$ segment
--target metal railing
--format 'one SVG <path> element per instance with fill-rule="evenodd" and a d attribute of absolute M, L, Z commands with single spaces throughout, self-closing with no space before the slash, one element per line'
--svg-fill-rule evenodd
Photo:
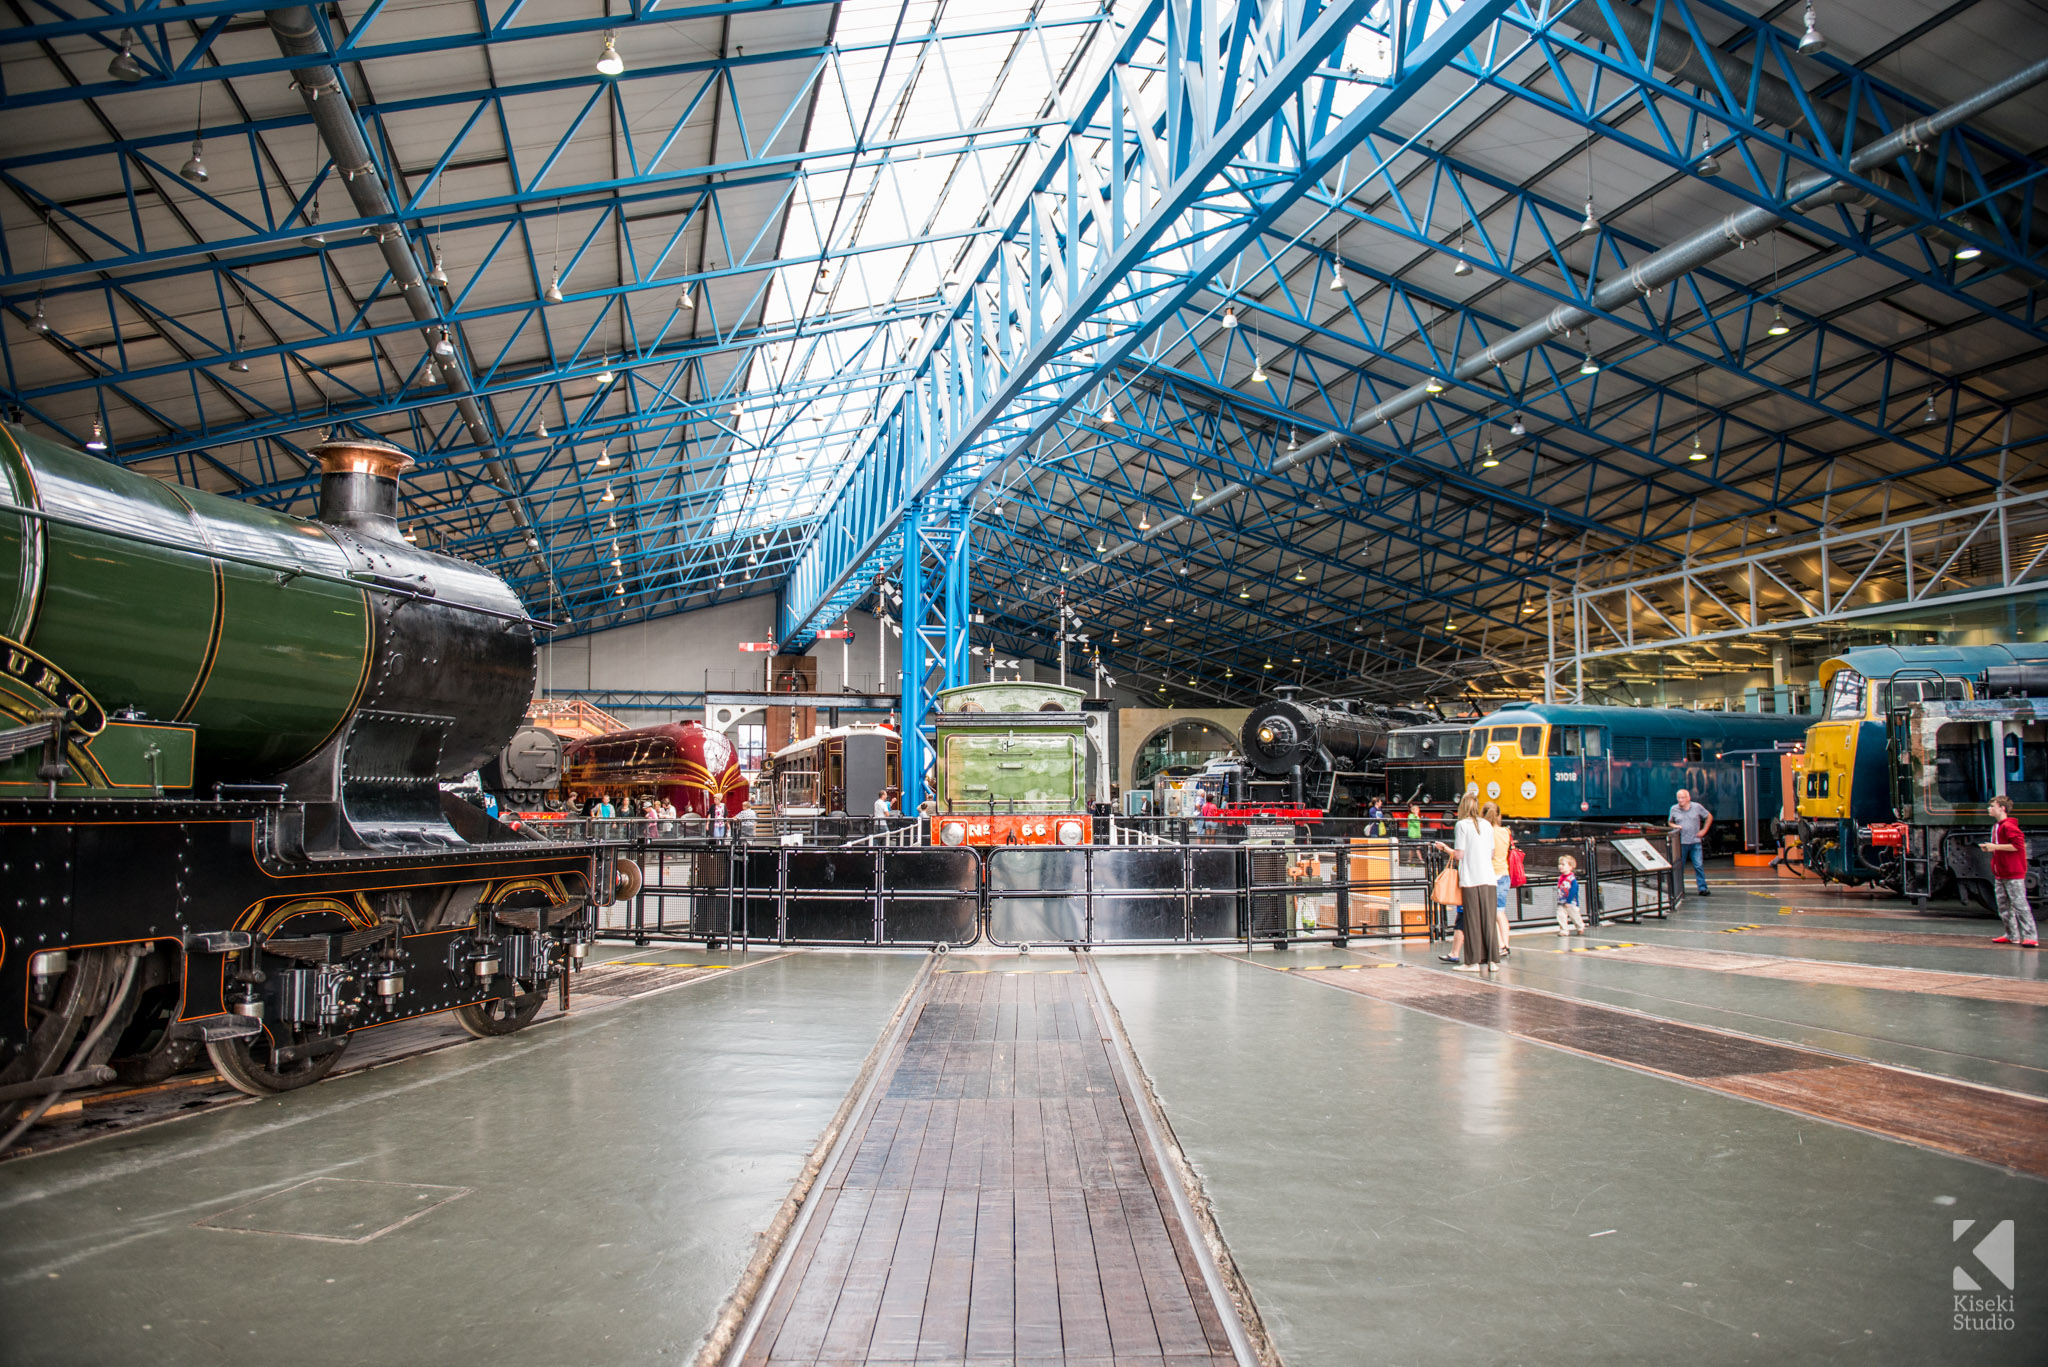
<path fill-rule="evenodd" d="M 645 944 L 664 939 L 721 945 L 958 946 L 984 940 L 999 946 L 1285 945 L 1448 938 L 1458 907 L 1434 902 L 1431 882 L 1447 862 L 1433 841 L 1388 837 L 1258 844 L 1136 843 L 978 848 L 886 843 L 896 832 L 876 832 L 877 839 L 826 846 L 636 838 L 623 842 L 644 871 L 639 895 L 601 910 L 600 933 Z M 1508 906 L 1510 929 L 1554 922 L 1557 859 L 1567 852 L 1578 860 L 1585 913 L 1593 923 L 1666 915 L 1672 905 L 1668 876 L 1637 873 L 1604 838 L 1522 842 L 1529 885 L 1513 890 Z"/>

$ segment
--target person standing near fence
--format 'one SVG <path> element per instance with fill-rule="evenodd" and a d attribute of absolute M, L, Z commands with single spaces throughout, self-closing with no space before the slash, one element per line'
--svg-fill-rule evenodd
<path fill-rule="evenodd" d="M 1421 807 L 1418 803 L 1411 802 L 1408 809 L 1407 818 L 1407 837 L 1411 840 L 1420 840 L 1423 836 L 1423 819 Z"/>
<path fill-rule="evenodd" d="M 1570 855 L 1560 855 L 1558 862 L 1558 873 L 1556 902 L 1557 936 L 1570 935 L 1574 929 L 1581 934 L 1586 933 L 1588 928 L 1583 906 L 1583 890 L 1576 873 L 1576 859 Z"/>
<path fill-rule="evenodd" d="M 1468 793 L 1459 804 L 1454 836 L 1455 848 L 1436 841 L 1436 848 L 1455 857 L 1463 909 L 1459 919 L 1463 934 L 1460 944 L 1462 961 L 1456 966 L 1462 971 L 1492 970 L 1499 956 L 1498 927 L 1498 887 L 1493 870 L 1494 832 L 1492 825 L 1484 819 L 1476 793 Z"/>
<path fill-rule="evenodd" d="M 1489 801 L 1482 809 L 1481 816 L 1492 829 L 1493 846 L 1491 858 L 1496 894 L 1495 916 L 1500 957 L 1506 957 L 1510 950 L 1508 905 L 1512 887 L 1510 861 L 1514 838 L 1511 829 L 1504 824 L 1498 803 Z"/>
<path fill-rule="evenodd" d="M 2037 928 L 2026 892 L 2028 859 L 2025 834 L 2011 814 L 2010 800 L 2002 794 L 1990 798 L 1990 810 L 1995 824 L 1992 840 L 1979 846 L 1990 854 L 1996 908 L 2004 924 L 2006 934 L 1994 939 L 1993 943 L 2016 943 L 2029 948 L 2038 948 Z"/>
<path fill-rule="evenodd" d="M 1681 887 L 1685 867 L 1689 862 L 1696 878 L 1698 894 L 1703 897 L 1711 895 L 1704 873 L 1704 837 L 1713 825 L 1713 815 L 1703 806 L 1693 803 L 1688 789 L 1679 789 L 1675 795 L 1676 801 L 1668 813 L 1668 827 L 1677 833 L 1680 851 L 1678 874 Z"/>

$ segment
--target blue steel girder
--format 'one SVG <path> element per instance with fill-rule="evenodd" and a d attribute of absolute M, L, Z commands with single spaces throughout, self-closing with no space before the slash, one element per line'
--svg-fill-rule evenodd
<path fill-rule="evenodd" d="M 1847 165 L 1851 151 L 1933 110 L 1930 106 L 1835 58 L 1798 56 L 1789 37 L 1753 16 L 1709 0 L 1658 0 L 1658 10 L 1696 24 L 1696 10 L 1748 26 L 1763 57 L 1759 74 L 1785 78 L 1813 125 L 1817 106 L 1798 80 L 1815 63 L 1826 69 L 1853 115 L 1841 123 L 1841 142 L 1780 132 L 1753 112 L 1755 81 L 1747 91 L 1686 86 L 1659 76 L 1635 53 L 1574 40 L 1554 29 L 1534 40 L 1543 50 L 1548 84 L 1493 70 L 1478 77 L 1491 88 L 1676 173 L 1696 172 L 1700 129 L 1713 122 L 1739 129 L 1717 187 L 1751 205 L 1780 207 L 1787 185 L 1816 170 L 1861 191 L 1860 201 L 1798 216 L 1801 227 L 1846 251 L 1868 259 L 2032 336 L 2048 335 L 2039 288 L 2024 289 L 2015 305 L 2006 263 L 2028 263 L 2041 284 L 2035 189 L 2048 169 L 2033 153 L 2009 147 L 1969 124 L 1927 137 L 1918 158 L 1900 158 L 1880 172 L 1857 173 Z M 1930 227 L 1955 244 L 1972 241 L 1990 258 L 1960 271 L 1922 235 Z M 1854 221 L 1858 207 L 1879 210 L 1893 224 L 1886 232 Z M 1952 171 L 1965 179 L 1971 197 L 1957 201 L 1943 198 Z M 1986 160 L 1995 159 L 2011 171 L 1994 189 L 1987 178 Z M 1639 136 L 1624 125 L 1635 114 L 1645 114 L 1651 132 Z M 1453 206 L 1471 221 L 1475 205 L 1464 199 Z M 1610 14 L 1610 0 L 1596 0 Z"/>
<path fill-rule="evenodd" d="M 1248 48 L 1237 41 L 1249 5 L 1191 3 L 1149 10 L 1090 94 L 1070 110 L 1064 139 L 1046 157 L 1031 193 L 983 254 L 945 329 L 929 340 L 913 394 L 888 421 L 925 406 L 943 423 L 938 441 L 919 447 L 877 439 L 832 500 L 789 585 L 779 636 L 787 647 L 806 643 L 813 623 L 843 613 L 896 557 L 890 541 L 911 498 L 935 494 L 958 501 L 1055 423 L 1101 372 L 1128 357 L 1171 312 L 1467 45 L 1478 46 L 1477 66 L 1500 60 L 1517 44 L 1501 17 L 1517 7 L 1509 0 L 1472 0 L 1446 15 L 1429 0 L 1304 7 Z M 1365 21 L 1399 40 L 1385 84 L 1369 85 L 1353 110 L 1336 118 L 1326 63 Z M 1148 108 L 1124 72 L 1155 27 L 1171 61 L 1165 108 Z M 1095 158 L 1100 148 L 1109 152 L 1108 171 Z M 1144 211 L 1130 222 L 1126 203 Z"/>
<path fill-rule="evenodd" d="M 967 508 L 934 510 L 922 500 L 913 500 L 902 523 L 902 660 L 900 752 L 902 812 L 919 812 L 926 796 L 925 771 L 931 760 L 931 730 L 925 720 L 938 690 L 969 683 L 969 623 L 968 571 L 973 529 Z"/>
<path fill-rule="evenodd" d="M 2034 443 L 2032 434 L 1995 442 L 1984 436 L 2017 406 L 2015 398 L 1940 376 L 1950 415 L 1943 423 L 1897 431 L 1900 394 L 1914 417 L 1935 376 L 1901 349 L 1863 347 L 1850 359 L 1829 363 L 1832 338 L 1826 324 L 1796 325 L 1786 338 L 1762 338 L 1738 351 L 1735 364 L 1639 325 L 1628 326 L 1639 339 L 1627 352 L 1607 347 L 1597 376 L 1578 374 L 1579 351 L 1561 340 L 1517 359 L 1515 372 L 1493 371 L 1498 389 L 1451 375 L 1460 360 L 1511 329 L 1511 324 L 1422 287 L 1346 262 L 1346 278 L 1372 280 L 1377 288 L 1369 311 L 1354 290 L 1326 322 L 1312 322 L 1323 271 L 1312 271 L 1306 290 L 1284 281 L 1262 297 L 1239 290 L 1242 312 L 1284 324 L 1297 332 L 1267 331 L 1274 391 L 1269 404 L 1247 399 L 1219 375 L 1208 348 L 1193 345 L 1190 355 L 1207 373 L 1181 371 L 1155 360 L 1151 374 L 1175 373 L 1275 422 L 1296 422 L 1304 430 L 1344 431 L 1357 412 L 1434 374 L 1446 387 L 1408 423 L 1409 440 L 1391 448 L 1380 430 L 1349 439 L 1370 448 L 1419 459 L 1444 446 L 1447 464 L 1477 497 L 1500 497 L 1473 469 L 1492 437 L 1484 428 L 1519 412 L 1539 437 L 1597 467 L 1625 454 L 1637 465 L 1614 470 L 1618 490 L 1644 492 L 1644 471 L 1674 474 L 1764 511 L 1776 501 L 1746 485 L 1757 476 L 1748 459 L 1765 454 L 1823 463 L 1843 452 L 1805 443 L 1798 428 L 1774 428 L 1698 400 L 1672 380 L 1659 381 L 1630 364 L 1658 345 L 1732 374 L 1805 351 L 1805 388 L 1750 374 L 1744 377 L 1764 392 L 1806 400 L 1816 415 L 1807 425 L 1838 423 L 1861 431 L 1866 442 L 1900 447 L 1916 461 L 1889 469 L 1894 479 L 1949 468 L 1991 486 L 2000 478 L 1985 460 Z M 1355 359 L 1306 345 L 1311 337 L 1358 350 L 1398 375 L 1388 381 L 1358 369 Z M 1827 397 L 1874 376 L 1878 392 L 1854 402 L 1830 402 Z M 1287 392 L 1306 372 L 1314 411 L 1291 407 L 1301 400 Z M 1446 338 L 1425 338 L 1425 323 L 1454 318 Z M 1649 427 L 1635 439 L 1604 429 L 1610 422 Z M 1526 443 L 1501 431 L 1497 445 L 1503 458 Z M 1325 373 L 1356 385 L 1346 397 L 1332 395 Z M 1696 433 L 1705 433 L 1703 461 L 1692 460 L 1688 441 Z M 1628 386 L 1619 400 L 1601 395 L 1618 380 Z M 1613 517 L 1612 508 L 1587 513 L 1593 526 Z M 1586 439 L 1585 447 L 1558 441 L 1559 435 Z M 1728 520 L 1744 515 L 1739 505 L 1721 514 Z"/>
<path fill-rule="evenodd" d="M 73 87 L 9 91 L 0 86 L 0 112 L 83 99 L 106 99 L 141 90 L 158 90 L 222 79 L 290 75 L 294 62 L 283 57 L 221 63 L 213 46 L 231 21 L 254 10 L 286 8 L 282 3 L 223 0 L 131 0 L 130 4 L 98 0 L 89 12 L 0 30 L 0 50 L 85 35 L 111 56 L 120 49 L 122 30 L 134 30 L 131 52 L 145 73 L 141 83 L 94 79 Z M 513 3 L 471 31 L 386 39 L 379 23 L 394 7 L 375 3 L 366 8 L 348 32 L 335 31 L 323 6 L 313 7 L 330 50 L 340 62 L 365 63 L 391 58 L 417 58 L 522 41 L 557 42 L 570 37 L 590 40 L 615 29 L 629 53 L 633 28 L 829 6 L 837 0 L 716 0 L 712 3 L 632 6 L 624 13 L 561 19 L 559 7 Z M 206 21 L 182 56 L 176 56 L 171 25 L 186 31 Z M 547 18 L 531 20 L 529 8 L 538 8 Z"/>

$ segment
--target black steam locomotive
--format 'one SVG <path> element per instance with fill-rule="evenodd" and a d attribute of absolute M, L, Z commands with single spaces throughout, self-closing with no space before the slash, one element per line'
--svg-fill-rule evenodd
<path fill-rule="evenodd" d="M 1289 804 L 1341 817 L 1362 814 L 1373 797 L 1385 798 L 1388 736 L 1399 728 L 1435 720 L 1432 713 L 1418 709 L 1357 703 L 1346 700 L 1301 702 L 1290 687 L 1252 710 L 1240 728 L 1239 745 L 1248 765 L 1259 777 L 1248 777 L 1248 799 L 1253 805 Z"/>
<path fill-rule="evenodd" d="M 149 479 L 8 426 L 0 434 L 0 978 L 0 1149 L 64 1091 L 108 1080 L 157 1081 L 205 1054 L 230 1083 L 256 1095 L 299 1087 L 330 1072 L 358 1028 L 445 1010 L 474 1035 L 506 1034 L 530 1022 L 591 939 L 595 904 L 638 873 L 603 844 L 546 844 L 522 838 L 440 787 L 500 755 L 530 699 L 537 654 L 533 623 L 503 581 L 478 567 L 408 545 L 395 523 L 398 479 L 410 458 L 378 441 L 336 441 L 313 449 L 324 471 L 319 517 L 308 521 Z"/>

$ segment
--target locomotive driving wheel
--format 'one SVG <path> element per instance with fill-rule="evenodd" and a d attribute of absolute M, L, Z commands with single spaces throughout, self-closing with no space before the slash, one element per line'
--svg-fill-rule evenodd
<path fill-rule="evenodd" d="M 265 1096 L 306 1086 L 325 1078 L 338 1063 L 350 1039 L 347 1033 L 329 1034 L 280 1022 L 266 1022 L 263 1030 L 253 1035 L 206 1043 L 207 1054 L 224 1079 L 241 1092 L 254 1096 Z"/>
<path fill-rule="evenodd" d="M 453 1015 L 458 1025 L 468 1034 L 480 1038 L 508 1035 L 522 1029 L 533 1021 L 546 1002 L 548 985 L 546 981 L 517 983 L 517 994 L 497 997 L 487 1001 L 455 1008 Z"/>

